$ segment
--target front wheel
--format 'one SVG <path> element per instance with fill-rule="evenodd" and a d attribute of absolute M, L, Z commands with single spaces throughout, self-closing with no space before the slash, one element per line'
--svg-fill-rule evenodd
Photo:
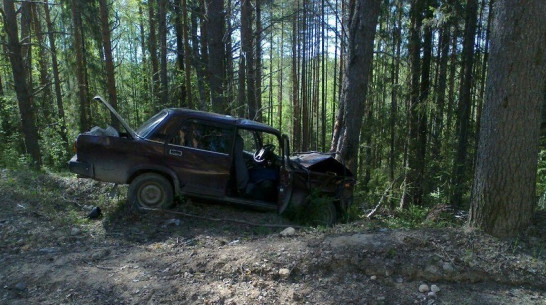
<path fill-rule="evenodd" d="M 330 227 L 336 223 L 337 219 L 337 209 L 334 203 L 326 200 L 322 200 L 324 201 L 314 202 L 312 201 L 309 207 L 312 210 L 310 211 L 311 217 L 311 224 L 316 225 Z"/>
<path fill-rule="evenodd" d="M 172 207 L 174 194 L 173 193 L 173 188 L 170 182 L 162 175 L 154 173 L 147 173 L 137 176 L 131 183 L 128 190 L 128 200 L 130 204 L 137 209 L 147 208 L 160 209 L 166 209 Z"/>

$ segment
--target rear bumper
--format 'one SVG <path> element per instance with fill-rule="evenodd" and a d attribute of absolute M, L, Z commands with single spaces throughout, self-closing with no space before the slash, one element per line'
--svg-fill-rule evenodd
<path fill-rule="evenodd" d="M 78 175 L 79 176 L 89 178 L 94 178 L 94 172 L 92 164 L 91 164 L 87 162 L 78 161 L 77 159 L 77 155 L 74 155 L 68 163 L 69 171 Z"/>

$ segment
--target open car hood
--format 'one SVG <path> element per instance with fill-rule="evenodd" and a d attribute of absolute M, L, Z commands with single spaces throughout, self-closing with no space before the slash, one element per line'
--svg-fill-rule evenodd
<path fill-rule="evenodd" d="M 353 177 L 353 173 L 343 164 L 335 158 L 335 154 L 331 153 L 310 152 L 308 153 L 301 153 L 290 157 L 291 161 L 311 171 L 326 173 L 333 173 L 338 176 L 349 177 Z"/>
<path fill-rule="evenodd" d="M 105 99 L 98 95 L 94 97 L 94 101 L 95 100 L 102 102 L 108 109 L 116 118 L 126 130 L 134 140 L 137 136 L 136 132 L 130 127 L 127 123 L 119 114 Z"/>

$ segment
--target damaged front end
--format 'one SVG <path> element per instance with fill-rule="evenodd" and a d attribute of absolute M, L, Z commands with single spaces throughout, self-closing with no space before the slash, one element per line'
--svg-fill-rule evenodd
<path fill-rule="evenodd" d="M 356 180 L 352 172 L 341 162 L 336 159 L 336 153 L 307 152 L 309 153 L 298 153 L 290 157 L 291 162 L 293 169 L 293 180 L 294 191 L 292 203 L 296 205 L 308 204 L 311 199 L 312 194 L 318 193 L 322 196 L 332 197 L 338 210 L 344 213 L 351 204 L 353 200 L 353 191 Z"/>

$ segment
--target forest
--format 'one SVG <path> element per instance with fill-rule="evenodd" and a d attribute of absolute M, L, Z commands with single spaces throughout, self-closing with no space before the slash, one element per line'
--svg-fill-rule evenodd
<path fill-rule="evenodd" d="M 213 0 L 72 0 L 24 1 L 2 0 L 0 30 L 0 168 L 31 168 L 53 172 L 66 171 L 66 163 L 73 153 L 72 146 L 77 135 L 95 125 L 112 124 L 110 114 L 91 98 L 101 94 L 135 128 L 164 107 L 184 107 L 248 118 L 274 126 L 291 137 L 292 151 L 339 151 L 358 176 L 354 213 L 358 218 L 378 203 L 388 211 L 428 209 L 439 206 L 450 206 L 452 213 L 469 212 L 470 224 L 497 236 L 510 236 L 530 225 L 535 211 L 546 209 L 546 150 L 539 143 L 546 88 L 546 9 L 544 1 L 478 0 L 245 0 L 235 1 Z"/>

